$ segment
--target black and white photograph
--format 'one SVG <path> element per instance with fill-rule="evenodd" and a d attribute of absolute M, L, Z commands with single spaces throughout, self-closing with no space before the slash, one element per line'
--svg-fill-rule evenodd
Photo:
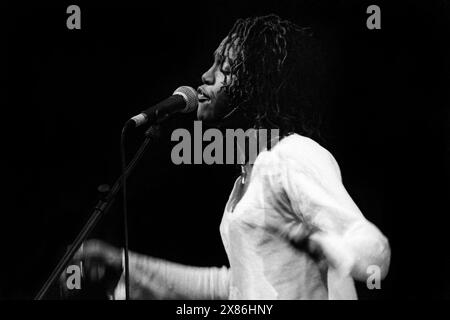
<path fill-rule="evenodd" d="M 169 315 L 207 317 L 223 314 L 246 317 L 277 314 L 283 307 L 276 300 L 450 300 L 449 200 L 450 187 L 450 1 L 377 1 L 352 0 L 216 1 L 35 2 L 2 4 L 6 19 L 6 97 L 3 108 L 6 173 L 2 219 L 2 275 L 0 300 L 174 300 L 161 310 Z M 304 302 L 298 301 L 288 307 L 299 308 Z"/>

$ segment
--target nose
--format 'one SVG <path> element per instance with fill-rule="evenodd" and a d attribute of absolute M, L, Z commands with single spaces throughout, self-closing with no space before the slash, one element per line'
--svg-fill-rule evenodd
<path fill-rule="evenodd" d="M 212 85 L 213 85 L 215 81 L 214 72 L 214 66 L 212 67 L 201 76 L 203 84 Z"/>

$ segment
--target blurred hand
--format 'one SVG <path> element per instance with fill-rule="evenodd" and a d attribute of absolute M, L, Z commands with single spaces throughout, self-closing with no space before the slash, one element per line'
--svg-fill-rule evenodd
<path fill-rule="evenodd" d="M 105 295 L 112 293 L 118 282 L 122 273 L 122 255 L 121 250 L 102 241 L 98 240 L 87 240 L 75 254 L 71 263 L 73 265 L 82 265 L 82 290 L 89 289 L 87 290 L 102 291 Z M 60 285 L 64 296 L 69 296 L 71 291 L 67 287 L 67 281 L 68 275 L 65 269 L 60 279 Z"/>

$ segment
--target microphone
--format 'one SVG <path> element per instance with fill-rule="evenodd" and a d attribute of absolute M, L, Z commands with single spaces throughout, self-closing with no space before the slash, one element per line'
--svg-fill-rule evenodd
<path fill-rule="evenodd" d="M 179 112 L 184 113 L 189 113 L 195 110 L 198 106 L 198 99 L 196 90 L 188 86 L 181 86 L 175 90 L 172 96 L 145 110 L 128 120 L 125 125 L 127 127 L 138 127 L 148 122 L 152 123 L 164 119 L 171 114 Z"/>

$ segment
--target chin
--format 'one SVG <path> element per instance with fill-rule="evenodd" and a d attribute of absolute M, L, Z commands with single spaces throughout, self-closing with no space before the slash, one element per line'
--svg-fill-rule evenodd
<path fill-rule="evenodd" d="M 203 121 L 207 123 L 210 122 L 214 122 L 214 112 L 212 112 L 212 110 L 211 105 L 207 104 L 209 105 L 199 105 L 198 109 L 197 110 L 197 119 Z"/>

